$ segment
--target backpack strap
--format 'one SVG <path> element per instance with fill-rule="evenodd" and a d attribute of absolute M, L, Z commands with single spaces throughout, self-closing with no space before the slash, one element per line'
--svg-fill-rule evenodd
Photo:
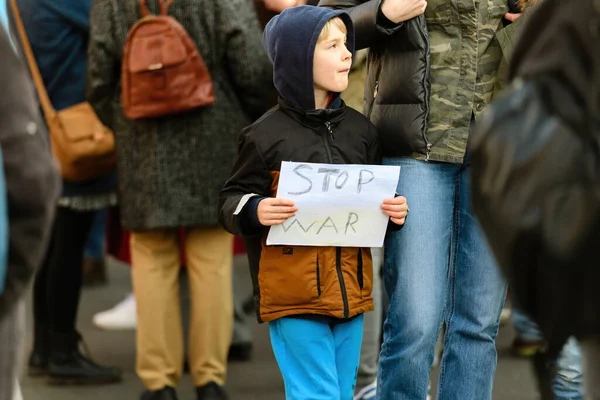
<path fill-rule="evenodd" d="M 174 0 L 158 0 L 161 15 L 165 16 L 168 15 L 168 10 L 169 6 L 173 3 Z M 139 2 L 142 18 L 150 16 L 152 14 L 147 5 L 147 0 L 139 0 Z"/>

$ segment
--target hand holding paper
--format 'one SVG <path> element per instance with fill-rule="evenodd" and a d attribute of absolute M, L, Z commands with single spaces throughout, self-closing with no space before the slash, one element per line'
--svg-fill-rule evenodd
<path fill-rule="evenodd" d="M 295 216 L 295 215 L 298 210 L 293 201 L 282 198 L 266 198 L 261 200 L 257 209 L 257 215 L 260 223 L 264 226 L 272 226 L 281 224 L 291 217 Z"/>
<path fill-rule="evenodd" d="M 385 199 L 381 207 L 382 211 L 391 218 L 391 221 L 395 224 L 399 225 L 403 225 L 409 210 L 406 198 L 402 196 L 400 196 L 390 199 Z"/>

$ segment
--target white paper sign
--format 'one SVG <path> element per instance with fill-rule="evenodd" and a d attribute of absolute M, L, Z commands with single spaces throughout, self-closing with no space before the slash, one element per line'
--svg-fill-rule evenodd
<path fill-rule="evenodd" d="M 326 164 L 282 162 L 277 197 L 293 200 L 299 209 L 296 215 L 280 225 L 272 226 L 267 238 L 267 245 L 339 246 L 358 247 L 382 247 L 389 218 L 379 209 L 384 199 L 394 197 L 400 173 L 400 166 L 347 165 L 341 164 Z"/>

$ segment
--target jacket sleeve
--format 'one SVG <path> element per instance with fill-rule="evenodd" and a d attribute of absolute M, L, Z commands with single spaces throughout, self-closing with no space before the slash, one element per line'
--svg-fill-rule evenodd
<path fill-rule="evenodd" d="M 79 29 L 87 34 L 90 28 L 90 7 L 93 0 L 54 0 L 42 3 L 45 8 L 46 6 L 49 10 L 58 15 L 70 25 Z"/>
<path fill-rule="evenodd" d="M 257 223 L 256 213 L 257 203 L 256 198 L 270 197 L 272 178 L 255 142 L 244 132 L 242 132 L 240 150 L 231 175 L 220 193 L 219 208 L 219 220 L 221 225 L 232 234 L 240 236 L 257 236 L 262 234 L 264 227 Z"/>
<path fill-rule="evenodd" d="M 320 0 L 319 6 L 345 10 L 350 16 L 354 24 L 356 39 L 356 50 L 370 47 L 379 39 L 383 36 L 388 36 L 393 34 L 403 27 L 403 23 L 396 24 L 388 20 L 381 11 L 381 6 L 382 0 Z"/>
<path fill-rule="evenodd" d="M 368 149 L 368 159 L 369 164 L 374 165 L 381 165 L 382 161 L 382 151 L 379 139 L 378 131 L 375 125 L 371 121 L 367 120 L 368 126 L 370 143 Z"/>
<path fill-rule="evenodd" d="M 120 78 L 120 61 L 117 42 L 115 37 L 114 28 L 115 15 L 110 1 L 104 0 L 94 0 L 90 11 L 90 38 L 88 48 L 87 79 L 86 96 L 102 123 L 114 131 L 114 115 L 113 102 Z"/>
<path fill-rule="evenodd" d="M 270 108 L 269 95 L 272 88 L 272 67 L 261 41 L 262 36 L 256 12 L 248 0 L 229 0 L 225 1 L 218 1 L 218 17 L 217 28 L 220 32 L 221 42 L 225 49 L 224 67 L 246 114 L 254 121 Z"/>
<path fill-rule="evenodd" d="M 3 96 L 0 96 L 0 146 L 2 150 L 4 175 L 7 196 L 9 241 L 8 246 L 8 260 L 4 290 L 0 296 L 0 319 L 22 297 L 45 254 L 60 185 L 59 175 L 49 148 L 45 126 L 41 118 L 28 72 L 13 50 L 4 31 L 0 28 L 0 86 L 3 90 Z"/>

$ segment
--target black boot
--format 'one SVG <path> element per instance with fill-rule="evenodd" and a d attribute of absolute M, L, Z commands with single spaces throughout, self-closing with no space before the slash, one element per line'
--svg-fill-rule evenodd
<path fill-rule="evenodd" d="M 33 350 L 30 356 L 28 364 L 28 375 L 32 377 L 37 377 L 46 376 L 48 373 L 49 351 L 49 337 L 47 329 L 41 329 L 35 328 Z"/>
<path fill-rule="evenodd" d="M 175 389 L 171 387 L 167 386 L 161 390 L 155 391 L 147 391 L 142 394 L 141 400 L 177 400 L 177 395 Z"/>
<path fill-rule="evenodd" d="M 50 356 L 48 367 L 48 383 L 58 385 L 82 385 L 105 384 L 119 382 L 121 381 L 121 371 L 115 368 L 101 366 L 95 363 L 81 354 L 78 348 L 81 338 L 78 333 L 63 335 L 53 335 L 52 342 L 52 350 Z"/>
<path fill-rule="evenodd" d="M 223 387 L 219 385 L 214 382 L 211 382 L 206 385 L 196 388 L 197 400 L 227 400 L 228 397 Z"/>
<path fill-rule="evenodd" d="M 232 361 L 245 362 L 250 361 L 252 357 L 253 344 L 250 342 L 243 342 L 241 343 L 232 343 L 230 346 L 228 356 L 228 361 Z"/>

